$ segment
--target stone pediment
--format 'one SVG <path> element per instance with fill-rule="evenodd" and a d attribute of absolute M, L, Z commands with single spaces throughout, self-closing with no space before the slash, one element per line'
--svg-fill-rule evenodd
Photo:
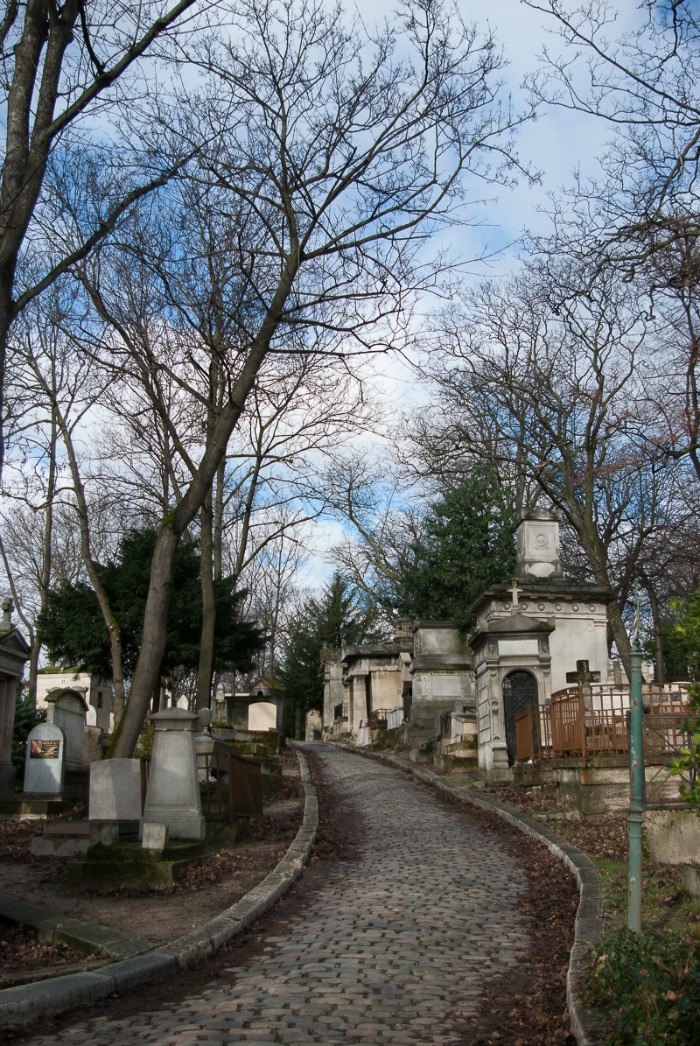
<path fill-rule="evenodd" d="M 510 616 L 497 619 L 488 623 L 481 621 L 469 638 L 470 642 L 473 647 L 486 640 L 488 636 L 509 637 L 521 637 L 529 635 L 548 635 L 555 631 L 556 625 L 550 620 L 541 620 L 519 612 Z"/>
<path fill-rule="evenodd" d="M 13 628 L 11 630 L 0 634 L 0 672 L 6 673 L 12 676 L 22 677 L 23 668 L 30 655 L 30 648 L 23 636 L 17 629 Z"/>
<path fill-rule="evenodd" d="M 11 631 L 4 633 L 0 633 L 0 650 L 22 653 L 28 655 L 30 651 L 30 646 L 19 631 L 15 627 Z"/>

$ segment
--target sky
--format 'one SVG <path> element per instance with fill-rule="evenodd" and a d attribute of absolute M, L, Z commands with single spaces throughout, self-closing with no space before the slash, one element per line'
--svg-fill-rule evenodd
<path fill-rule="evenodd" d="M 485 252 L 490 255 L 488 261 L 469 264 L 466 279 L 505 278 L 516 270 L 523 255 L 522 237 L 525 232 L 545 234 L 550 230 L 547 209 L 550 196 L 572 184 L 575 170 L 585 177 L 594 177 L 599 171 L 597 157 L 601 155 L 610 136 L 610 127 L 593 117 L 543 105 L 535 121 L 525 123 L 518 133 L 517 152 L 525 165 L 541 173 L 536 185 L 522 177 L 514 187 L 486 186 L 483 191 L 485 203 L 476 212 L 480 223 L 458 230 L 456 247 L 462 257 L 477 259 Z M 458 0 L 464 18 L 484 26 L 487 21 L 502 46 L 507 65 L 502 74 L 505 92 L 511 95 L 516 108 L 524 102 L 523 80 L 537 69 L 543 46 L 557 51 L 556 22 L 518 0 L 491 0 L 486 4 L 468 0 Z M 375 365 L 374 382 L 386 401 L 396 403 L 396 410 L 420 410 L 427 391 L 416 382 L 415 374 L 407 363 L 397 356 L 383 357 Z M 333 569 L 326 558 L 328 550 L 344 536 L 341 524 L 324 520 L 314 526 L 306 583 L 314 587 L 325 582 Z M 376 18 L 394 7 L 392 0 L 358 0 L 356 7 L 365 19 Z M 616 29 L 623 31 L 633 23 L 637 0 L 621 0 Z M 386 450 L 377 444 L 381 456 Z"/>
<path fill-rule="evenodd" d="M 515 187 L 484 186 L 478 193 L 485 198 L 474 225 L 455 230 L 455 252 L 466 259 L 476 259 L 485 252 L 491 254 L 489 262 L 468 265 L 469 278 L 477 279 L 489 276 L 504 277 L 517 267 L 522 248 L 520 238 L 526 230 L 547 233 L 548 221 L 545 212 L 549 195 L 572 183 L 573 170 L 580 167 L 584 175 L 596 173 L 596 156 L 602 152 L 609 129 L 592 118 L 555 109 L 542 109 L 537 120 L 522 127 L 519 133 L 517 148 L 523 163 L 541 172 L 539 183 L 532 185 L 523 177 Z M 521 82 L 537 68 L 537 58 L 546 41 L 554 42 L 547 29 L 555 30 L 555 22 L 518 0 L 457 0 L 465 20 L 492 28 L 505 53 L 507 64 L 501 75 L 505 82 L 504 93 L 511 95 L 516 109 L 525 102 Z M 374 385 L 384 400 L 398 409 L 420 410 L 426 393 L 417 383 L 408 365 L 398 357 L 383 356 L 375 364 Z M 325 521 L 316 527 L 310 543 L 312 550 L 305 582 L 315 587 L 328 578 L 332 568 L 326 558 L 327 550 L 343 536 L 340 523 Z M 384 15 L 390 17 L 396 0 L 355 0 L 354 6 L 368 23 Z M 631 19 L 636 7 L 636 0 L 619 0 L 625 19 Z M 386 454 L 385 449 L 377 439 L 378 455 Z M 353 6 L 353 0 L 342 0 L 348 10 Z"/>

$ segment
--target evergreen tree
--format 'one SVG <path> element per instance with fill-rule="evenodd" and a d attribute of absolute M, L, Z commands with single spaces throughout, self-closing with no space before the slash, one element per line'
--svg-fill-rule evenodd
<path fill-rule="evenodd" d="M 18 698 L 16 702 L 13 732 L 12 761 L 16 774 L 16 789 L 21 792 L 25 766 L 27 739 L 29 734 L 34 727 L 46 720 L 46 709 L 37 709 L 26 700 Z"/>
<path fill-rule="evenodd" d="M 425 521 L 424 537 L 414 545 L 414 556 L 404 575 L 401 608 L 402 613 L 415 618 L 452 620 L 466 630 L 472 623 L 466 609 L 483 590 L 496 583 L 509 580 L 515 568 L 515 516 L 513 503 L 508 490 L 502 487 L 493 469 L 478 465 L 462 483 L 445 491 L 429 512 Z"/>
<path fill-rule="evenodd" d="M 298 708 L 303 714 L 312 709 L 323 709 L 323 672 L 321 659 L 323 647 L 339 648 L 343 645 L 354 645 L 381 639 L 377 624 L 377 612 L 369 606 L 365 597 L 337 570 L 318 599 L 310 599 L 303 611 L 291 624 L 285 652 L 285 666 L 282 673 L 286 697 L 285 732 L 292 733 L 294 714 Z"/>
<path fill-rule="evenodd" d="M 82 581 L 74 584 L 64 584 L 49 593 L 46 611 L 38 620 L 42 638 L 51 657 L 56 663 L 73 666 L 106 678 L 112 676 L 109 637 L 93 589 Z M 127 676 L 132 675 L 138 656 L 150 574 L 150 566 L 156 535 L 154 531 L 132 531 L 121 540 L 116 560 L 99 567 L 101 578 L 122 633 L 124 671 Z M 195 543 L 182 541 L 175 556 L 173 592 L 168 609 L 166 650 L 162 665 L 164 679 L 175 670 L 197 670 L 202 614 L 201 587 L 199 577 L 199 557 Z M 263 645 L 263 635 L 255 625 L 238 619 L 238 607 L 245 593 L 235 591 L 232 577 L 215 582 L 216 605 L 215 666 L 217 671 L 251 669 L 253 654 Z"/>

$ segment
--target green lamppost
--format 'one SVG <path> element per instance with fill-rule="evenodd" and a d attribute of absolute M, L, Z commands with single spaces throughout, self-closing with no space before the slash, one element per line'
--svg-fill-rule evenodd
<path fill-rule="evenodd" d="M 642 870 L 642 832 L 644 797 L 644 769 L 642 715 L 642 677 L 641 673 L 642 649 L 639 634 L 640 600 L 639 585 L 638 581 L 635 585 L 635 615 L 631 638 L 630 720 L 629 739 L 630 804 L 628 817 L 629 851 L 628 928 L 634 932 L 641 932 Z"/>

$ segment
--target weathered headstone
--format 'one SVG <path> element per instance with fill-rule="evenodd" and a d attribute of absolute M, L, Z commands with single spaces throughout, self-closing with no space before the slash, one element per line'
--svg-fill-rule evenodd
<path fill-rule="evenodd" d="M 194 733 L 198 723 L 198 716 L 179 708 L 169 708 L 155 714 L 151 717 L 155 730 L 150 773 L 145 807 L 141 824 L 154 823 L 167 825 L 170 838 L 203 840 L 205 835 L 205 819 L 202 812 L 194 738 Z"/>
<path fill-rule="evenodd" d="M 168 840 L 168 826 L 164 824 L 149 822 L 144 822 L 142 828 L 142 848 L 154 851 L 162 852 L 167 848 Z"/>
<path fill-rule="evenodd" d="M 591 672 L 588 660 L 576 660 L 576 672 L 566 672 L 566 682 L 573 684 L 578 683 L 581 688 L 585 689 L 589 688 L 592 683 L 599 683 L 601 679 L 601 674 L 599 671 Z"/>
<path fill-rule="evenodd" d="M 69 688 L 58 688 L 49 692 L 46 698 L 47 708 L 47 721 L 61 728 L 64 733 L 66 742 L 65 763 L 67 769 L 81 769 L 83 763 L 82 759 L 83 745 L 83 734 L 88 706 L 82 694 L 76 690 Z"/>
<path fill-rule="evenodd" d="M 24 793 L 28 795 L 41 796 L 56 796 L 62 794 L 65 759 L 65 737 L 60 727 L 49 723 L 42 723 L 33 728 L 27 739 L 27 748 L 25 762 Z"/>
<path fill-rule="evenodd" d="M 90 769 L 89 821 L 140 821 L 142 812 L 140 759 L 115 758 L 92 763 Z"/>

